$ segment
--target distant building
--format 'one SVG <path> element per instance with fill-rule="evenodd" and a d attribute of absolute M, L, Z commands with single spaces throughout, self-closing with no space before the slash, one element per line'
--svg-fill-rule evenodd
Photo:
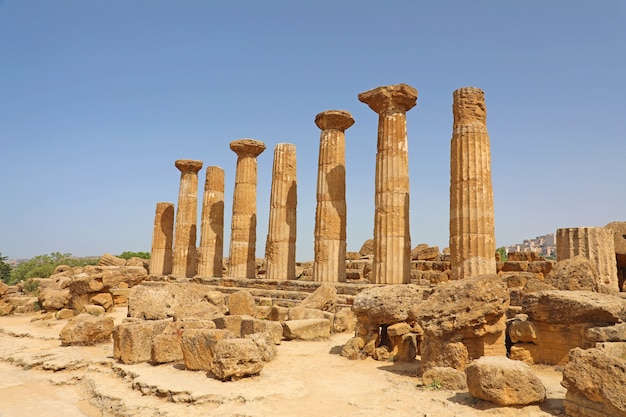
<path fill-rule="evenodd" d="M 547 235 L 539 236 L 533 239 L 525 240 L 520 244 L 515 244 L 505 247 L 507 253 L 516 252 L 533 252 L 545 257 L 556 257 L 556 245 L 555 234 L 549 234 Z"/>

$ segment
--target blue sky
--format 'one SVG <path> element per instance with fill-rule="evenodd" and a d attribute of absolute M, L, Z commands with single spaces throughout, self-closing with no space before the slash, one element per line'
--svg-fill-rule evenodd
<path fill-rule="evenodd" d="M 314 123 L 315 114 L 328 109 L 350 110 L 356 122 L 346 133 L 348 228 L 348 250 L 355 251 L 373 234 L 374 185 L 377 115 L 356 98 L 359 93 L 381 85 L 406 83 L 419 90 L 418 105 L 407 113 L 411 185 L 411 242 L 448 247 L 450 143 L 452 124 L 452 91 L 472 85 L 485 91 L 491 141 L 497 246 L 508 245 L 565 227 L 602 226 L 612 221 L 626 221 L 625 162 L 626 4 L 623 0 L 589 1 L 556 0 L 502 1 L 246 1 L 76 0 L 34 1 L 0 0 L 0 253 L 14 259 L 59 251 L 80 256 L 150 250 L 155 205 L 160 201 L 177 202 L 179 174 L 173 163 L 177 159 L 197 159 L 226 169 L 225 236 L 228 240 L 236 155 L 229 148 L 230 141 L 247 137 L 264 141 L 268 148 L 259 158 L 257 256 L 262 257 L 267 230 L 273 147 L 280 142 L 295 143 L 298 157 L 298 260 L 312 260 L 319 130 Z M 199 182 L 201 196 L 205 168 Z"/>

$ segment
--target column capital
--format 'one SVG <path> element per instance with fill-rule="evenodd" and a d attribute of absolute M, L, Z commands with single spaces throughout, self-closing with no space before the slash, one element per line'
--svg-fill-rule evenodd
<path fill-rule="evenodd" d="M 470 124 L 474 122 L 479 122 L 486 125 L 486 109 L 483 89 L 472 87 L 464 87 L 458 89 L 453 92 L 453 107 L 454 125 L 456 126 L 466 124 Z"/>
<path fill-rule="evenodd" d="M 406 112 L 415 106 L 417 101 L 418 93 L 416 89 L 406 84 L 395 84 L 397 85 L 384 86 L 378 87 L 368 91 L 359 94 L 358 99 L 369 106 L 372 110 L 378 113 L 383 113 Z"/>
<path fill-rule="evenodd" d="M 350 127 L 354 124 L 354 120 L 352 116 L 348 111 L 340 110 L 327 110 L 316 115 L 315 120 L 316 125 L 322 130 L 336 129 L 337 130 L 344 131 Z"/>
<path fill-rule="evenodd" d="M 194 160 L 176 160 L 175 163 L 176 168 L 177 168 L 182 172 L 192 172 L 197 173 L 202 167 L 203 163 L 202 161 Z"/>
<path fill-rule="evenodd" d="M 252 139 L 241 139 L 230 142 L 230 149 L 235 152 L 239 156 L 248 156 L 255 157 L 262 153 L 266 148 L 265 144 L 260 141 Z"/>

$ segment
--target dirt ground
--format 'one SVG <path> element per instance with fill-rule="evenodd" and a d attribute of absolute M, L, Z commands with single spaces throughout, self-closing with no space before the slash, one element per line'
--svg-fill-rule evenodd
<path fill-rule="evenodd" d="M 362 417 L 387 415 L 424 417 L 521 416 L 539 417 L 562 414 L 565 389 L 560 385 L 561 373 L 548 366 L 533 367 L 547 388 L 547 399 L 543 404 L 523 407 L 501 407 L 475 399 L 466 391 L 429 390 L 422 386 L 420 378 L 416 376 L 419 364 L 375 361 L 371 359 L 351 361 L 338 355 L 342 346 L 351 334 L 336 334 L 327 340 L 311 342 L 285 341 L 279 346 L 277 358 L 266 364 L 259 376 L 223 383 L 200 372 L 186 371 L 181 363 L 153 366 L 148 364 L 124 365 L 112 359 L 112 342 L 90 347 L 62 347 L 58 335 L 67 320 L 43 319 L 43 314 L 36 314 L 0 317 L 0 417 L 79 417 L 119 417 L 227 416 L 232 417 L 331 416 Z M 117 308 L 112 314 L 118 324 L 126 314 L 126 308 Z"/>

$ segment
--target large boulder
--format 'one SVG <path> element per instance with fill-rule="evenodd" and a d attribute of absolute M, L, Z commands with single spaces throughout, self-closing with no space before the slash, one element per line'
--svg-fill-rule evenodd
<path fill-rule="evenodd" d="M 479 337 L 488 334 L 495 334 L 503 331 L 504 327 L 502 319 L 509 305 L 509 295 L 506 285 L 496 274 L 479 276 L 443 283 L 437 286 L 426 302 L 413 304 L 410 308 L 409 319 L 417 321 L 427 336 L 439 339 L 446 339 L 454 335 L 463 338 Z"/>
<path fill-rule="evenodd" d="M 152 344 L 151 359 L 152 363 L 165 363 L 185 360 L 183 354 L 181 347 L 181 340 L 183 332 L 190 329 L 211 329 L 215 328 L 214 322 L 209 320 L 195 320 L 191 319 L 187 320 L 169 322 L 161 333 L 154 336 Z"/>
<path fill-rule="evenodd" d="M 592 327 L 587 329 L 585 333 L 585 338 L 592 341 L 597 342 L 626 342 L 626 323 L 620 323 L 610 326 Z"/>
<path fill-rule="evenodd" d="M 434 367 L 423 373 L 422 380 L 423 386 L 427 388 L 440 389 L 438 388 L 459 391 L 466 390 L 467 388 L 466 374 L 462 371 L 448 367 Z"/>
<path fill-rule="evenodd" d="M 562 384 L 567 390 L 564 406 L 566 415 L 574 417 L 599 416 L 626 417 L 626 392 L 623 388 L 626 384 L 626 360 L 610 356 L 598 349 L 592 349 L 584 350 L 576 347 L 570 351 L 569 362 L 565 365 Z"/>
<path fill-rule="evenodd" d="M 126 260 L 122 258 L 117 257 L 111 254 L 105 253 L 100 259 L 98 263 L 99 266 L 123 266 L 126 264 Z"/>
<path fill-rule="evenodd" d="M 326 311 L 334 313 L 336 309 L 338 299 L 336 287 L 326 283 L 321 285 L 321 286 L 299 303 L 299 307 L 315 309 Z"/>
<path fill-rule="evenodd" d="M 359 251 L 359 254 L 363 257 L 370 255 L 374 255 L 374 243 L 373 239 L 369 239 L 364 242 Z"/>
<path fill-rule="evenodd" d="M 545 283 L 553 286 L 559 290 L 572 290 L 598 291 L 598 278 L 596 270 L 588 259 L 581 255 L 575 257 L 559 261 L 555 265 L 545 278 Z"/>
<path fill-rule="evenodd" d="M 45 310 L 59 310 L 64 308 L 69 305 L 70 297 L 71 299 L 70 291 L 67 289 L 57 289 L 49 287 L 45 289 L 39 294 L 38 298 L 41 305 Z"/>
<path fill-rule="evenodd" d="M 183 332 L 181 339 L 181 348 L 186 369 L 191 370 L 198 370 L 211 371 L 213 366 L 214 352 L 212 348 L 218 341 L 226 339 L 232 339 L 236 337 L 232 332 L 224 329 L 190 329 Z"/>
<path fill-rule="evenodd" d="M 114 328 L 114 320 L 110 317 L 97 317 L 87 314 L 81 314 L 68 321 L 68 322 L 62 329 L 59 335 L 64 346 L 71 345 L 92 345 L 97 343 L 109 341 Z"/>
<path fill-rule="evenodd" d="M 169 284 L 158 286 L 153 286 L 139 285 L 130 289 L 128 311 L 129 317 L 140 318 L 147 320 L 157 320 L 175 316 L 177 311 L 192 306 L 197 307 L 201 305 L 213 311 L 215 317 L 222 315 L 226 312 L 226 307 L 223 294 L 221 292 L 213 290 L 204 285 L 200 284 L 184 283 L 186 284 Z"/>
<path fill-rule="evenodd" d="M 255 340 L 236 338 L 234 339 L 223 339 L 218 341 L 210 347 L 212 354 L 212 363 L 211 370 L 216 377 L 223 381 L 234 379 L 238 379 L 259 374 L 263 368 L 264 363 L 262 354 Z"/>
<path fill-rule="evenodd" d="M 615 323 L 626 321 L 626 300 L 616 296 L 586 291 L 541 291 L 527 294 L 522 298 L 522 311 L 528 315 L 529 320 L 545 322 L 551 324 L 599 323 Z"/>
<path fill-rule="evenodd" d="M 483 357 L 473 361 L 466 369 L 467 383 L 470 394 L 475 397 L 501 406 L 524 405 L 539 403 L 546 399 L 546 390 L 540 379 L 533 373 L 531 368 L 525 363 L 497 356 Z"/>
<path fill-rule="evenodd" d="M 423 302 L 430 294 L 430 290 L 426 290 L 422 287 L 411 284 L 404 284 L 402 285 L 392 285 L 370 288 L 362 291 L 356 295 L 353 302 L 352 309 L 356 316 L 359 322 L 368 323 L 379 326 L 393 324 L 407 320 L 409 316 L 409 310 L 412 306 L 424 304 Z"/>

